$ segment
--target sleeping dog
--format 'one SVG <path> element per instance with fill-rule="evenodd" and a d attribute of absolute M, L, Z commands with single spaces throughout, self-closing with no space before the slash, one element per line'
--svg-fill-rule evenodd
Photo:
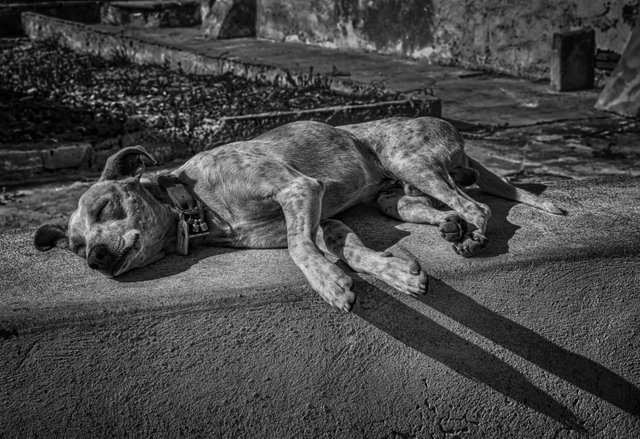
<path fill-rule="evenodd" d="M 199 153 L 171 173 L 150 179 L 143 177 L 143 157 L 155 163 L 153 157 L 140 146 L 124 148 L 109 158 L 100 179 L 83 194 L 66 230 L 58 226 L 44 225 L 37 230 L 34 239 L 35 246 L 42 251 L 55 247 L 64 247 L 87 259 L 88 266 L 112 277 L 155 261 L 172 252 L 187 253 L 189 244 L 199 240 L 211 245 L 251 248 L 287 247 L 292 258 L 321 297 L 332 305 L 346 311 L 352 308 L 355 298 L 350 277 L 324 256 L 331 255 L 342 260 L 356 271 L 371 275 L 410 295 L 426 293 L 427 278 L 417 262 L 367 248 L 348 226 L 332 217 L 357 203 L 375 202 L 385 214 L 402 221 L 436 225 L 444 239 L 452 243 L 455 252 L 465 257 L 473 256 L 487 244 L 485 232 L 490 215 L 489 207 L 475 201 L 460 188 L 474 183 L 489 193 L 529 205 L 553 214 L 564 214 L 551 203 L 507 183 L 464 154 L 462 137 L 452 125 L 439 118 L 393 118 L 335 128 L 319 122 L 296 122 L 282 126 L 250 140 L 232 143 Z"/>

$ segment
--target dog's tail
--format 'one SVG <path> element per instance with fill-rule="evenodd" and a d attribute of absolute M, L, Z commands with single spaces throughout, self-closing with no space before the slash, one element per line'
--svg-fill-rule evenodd
<path fill-rule="evenodd" d="M 564 215 L 565 211 L 557 207 L 549 201 L 544 200 L 532 193 L 514 186 L 506 182 L 476 161 L 467 156 L 470 167 L 478 172 L 478 176 L 475 183 L 483 190 L 491 194 L 507 199 L 519 202 L 542 210 L 555 215 Z"/>

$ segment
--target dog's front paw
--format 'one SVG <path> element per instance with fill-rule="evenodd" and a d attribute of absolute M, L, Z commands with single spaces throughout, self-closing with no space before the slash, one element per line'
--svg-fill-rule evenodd
<path fill-rule="evenodd" d="M 466 235 L 462 242 L 457 243 L 453 245 L 453 248 L 456 253 L 464 257 L 471 257 L 475 255 L 481 251 L 486 245 L 488 241 L 486 237 L 476 230 L 471 234 Z"/>
<path fill-rule="evenodd" d="M 427 276 L 421 268 L 418 262 L 414 260 L 407 260 L 395 257 L 389 252 L 384 252 L 379 255 L 379 263 L 377 269 L 371 274 L 398 290 L 413 297 L 417 297 L 418 294 L 426 294 L 427 290 Z"/>
<path fill-rule="evenodd" d="M 446 241 L 451 242 L 457 242 L 461 241 L 468 228 L 465 220 L 460 216 L 456 214 L 451 214 L 446 217 L 444 221 L 440 224 L 439 229 L 441 235 Z"/>
<path fill-rule="evenodd" d="M 332 264 L 328 263 L 325 267 L 317 268 L 315 273 L 309 278 L 312 288 L 319 293 L 324 300 L 333 306 L 347 312 L 351 311 L 355 301 L 356 295 L 352 290 L 353 286 L 353 279 L 336 266 Z"/>

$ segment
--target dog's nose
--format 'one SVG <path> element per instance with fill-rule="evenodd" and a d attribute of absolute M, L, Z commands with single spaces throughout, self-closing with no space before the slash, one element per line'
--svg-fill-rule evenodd
<path fill-rule="evenodd" d="M 91 269 L 104 269 L 110 267 L 113 263 L 115 258 L 105 245 L 100 244 L 91 248 L 91 249 L 87 257 L 87 261 L 88 265 Z"/>

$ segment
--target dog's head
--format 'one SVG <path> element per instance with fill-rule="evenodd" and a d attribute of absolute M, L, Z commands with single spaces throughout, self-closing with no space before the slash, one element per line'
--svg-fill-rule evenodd
<path fill-rule="evenodd" d="M 145 265 L 162 257 L 171 235 L 171 226 L 175 220 L 170 208 L 158 200 L 145 186 L 141 181 L 144 165 L 141 157 L 145 157 L 155 163 L 154 159 L 141 145 L 122 149 L 108 159 L 100 179 L 81 196 L 77 208 L 70 217 L 67 232 L 60 226 L 46 224 L 39 227 L 34 235 L 34 244 L 38 250 L 46 251 L 54 247 L 66 248 L 86 259 L 89 267 L 98 270 L 107 276 L 114 277 L 133 268 Z"/>

